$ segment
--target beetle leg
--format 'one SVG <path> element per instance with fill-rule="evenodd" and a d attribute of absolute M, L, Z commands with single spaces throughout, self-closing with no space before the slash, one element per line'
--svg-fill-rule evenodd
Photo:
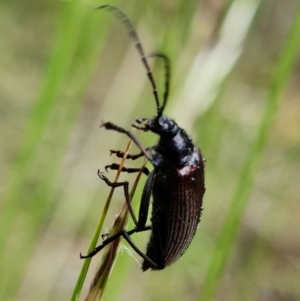
<path fill-rule="evenodd" d="M 128 136 L 137 146 L 148 160 L 151 162 L 153 161 L 151 155 L 146 151 L 148 150 L 144 148 L 134 134 L 110 122 L 103 122 L 101 125 L 101 127 L 105 127 L 105 129 L 110 130 L 116 131 L 124 134 Z"/>
<path fill-rule="evenodd" d="M 107 231 L 106 233 L 102 234 L 101 235 L 102 240 L 105 240 L 106 236 L 107 238 L 109 234 Z"/>
<path fill-rule="evenodd" d="M 134 173 L 140 172 L 141 170 L 141 168 L 130 168 L 122 167 L 121 172 Z M 113 170 L 119 170 L 120 164 L 112 163 L 114 164 L 108 165 L 105 166 L 105 167 L 106 172 L 108 168 L 109 168 Z M 149 168 L 144 167 L 142 171 L 147 177 L 150 173 L 148 169 Z"/>
<path fill-rule="evenodd" d="M 154 177 L 156 172 L 155 168 L 149 175 L 145 184 L 143 191 L 139 209 L 139 215 L 137 224 L 137 228 L 141 228 L 142 229 L 145 227 L 148 215 L 150 201 L 152 190 L 153 183 L 154 181 Z"/>
<path fill-rule="evenodd" d="M 134 233 L 146 231 L 152 229 L 152 226 L 146 226 L 146 222 L 147 220 L 149 207 L 152 188 L 153 183 L 155 174 L 155 169 L 150 173 L 145 184 L 144 189 L 142 195 L 141 202 L 139 210 L 139 215 L 138 222 L 134 213 L 129 199 L 128 186 L 128 182 L 110 182 L 98 169 L 98 175 L 108 186 L 113 187 L 117 187 L 124 186 L 124 191 L 125 197 L 128 208 L 136 227 L 129 231 L 124 230 L 124 229 L 108 238 L 104 240 L 100 246 L 96 247 L 93 251 L 88 254 L 84 256 L 80 254 L 80 258 L 87 258 L 92 257 L 104 248 L 105 246 L 119 237 L 122 236 L 137 253 L 154 268 L 158 267 L 156 263 L 138 248 L 131 239 L 130 236 Z"/>
<path fill-rule="evenodd" d="M 128 186 L 128 182 L 127 181 L 121 182 L 112 182 L 98 170 L 98 173 L 97 173 L 101 180 L 103 180 L 109 187 L 113 187 L 115 188 L 123 186 L 124 190 L 124 193 L 127 206 L 134 223 L 135 223 L 136 227 L 138 223 L 132 207 L 131 204 L 129 196 Z"/>
<path fill-rule="evenodd" d="M 152 266 L 157 268 L 157 264 L 152 260 L 144 253 L 137 247 L 130 237 L 133 233 L 146 231 L 151 229 L 151 226 L 146 226 L 142 229 L 139 229 L 135 228 L 128 232 L 124 229 L 117 233 L 111 236 L 102 242 L 102 244 L 97 247 L 92 251 L 86 255 L 82 255 L 80 252 L 80 258 L 82 259 L 86 258 L 90 258 L 92 257 L 102 250 L 105 246 L 122 236 L 137 253 L 145 260 L 149 262 Z"/>
<path fill-rule="evenodd" d="M 130 155 L 132 154 L 127 154 L 126 159 L 136 160 L 137 159 L 145 155 L 143 154 L 145 153 L 141 152 L 138 154 Z M 111 156 L 113 154 L 114 154 L 119 158 L 123 158 L 124 156 L 124 152 L 121 151 L 111 150 L 110 151 Z M 147 151 L 148 149 L 149 148 L 144 149 Z"/>

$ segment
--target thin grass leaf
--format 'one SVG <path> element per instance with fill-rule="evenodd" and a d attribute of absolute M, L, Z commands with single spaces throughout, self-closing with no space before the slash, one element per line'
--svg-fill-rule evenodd
<path fill-rule="evenodd" d="M 92 282 L 89 294 L 85 300 L 90 301 L 101 300 L 104 292 L 107 281 L 116 260 L 120 242 L 122 237 L 120 237 L 109 244 L 105 249 L 103 253 L 103 257 L 102 262 Z M 125 202 L 121 211 L 116 218 L 113 225 L 108 237 L 123 230 L 126 226 L 129 210 L 127 204 Z M 131 203 L 135 192 L 141 176 L 146 163 L 145 162 L 138 174 L 133 185 L 129 194 L 130 201 Z"/>
<path fill-rule="evenodd" d="M 0 233 L 0 253 L 5 262 L 1 266 L 2 284 L 5 292 L 12 296 L 18 291 L 17 287 L 26 268 L 26 262 L 29 258 L 34 246 L 35 238 L 39 232 L 39 228 L 46 214 L 52 214 L 47 211 L 52 192 L 60 170 L 60 165 L 82 102 L 92 73 L 95 68 L 95 61 L 98 55 L 97 51 L 105 35 L 99 35 L 99 31 L 105 30 L 107 26 L 98 27 L 102 20 L 95 15 L 91 17 L 92 9 L 83 1 L 63 2 L 59 18 L 59 23 L 51 61 L 46 74 L 42 90 L 35 103 L 23 136 L 18 153 L 11 168 L 11 176 L 8 182 L 7 195 L 2 208 L 6 213 L 1 221 L 6 229 Z M 11 257 L 11 249 L 16 250 L 22 250 L 16 259 Z M 74 87 L 71 95 L 64 91 L 67 87 Z M 11 238 L 15 237 L 17 231 L 20 232 L 20 238 L 16 240 Z M 49 137 L 49 131 L 51 131 L 51 136 L 45 144 L 45 139 Z M 53 113 L 58 111 L 61 115 L 57 116 Z M 24 216 L 24 206 L 28 215 Z M 47 148 L 47 143 L 52 146 Z"/>
<path fill-rule="evenodd" d="M 103 209 L 97 226 L 91 242 L 87 253 L 89 253 L 94 250 L 98 241 L 100 235 L 102 231 L 103 224 L 107 214 L 111 201 L 115 189 L 116 188 L 112 187 L 106 201 Z M 76 284 L 72 295 L 71 301 L 73 301 L 78 300 L 85 280 L 92 258 L 89 258 L 85 259 L 80 273 Z M 115 182 L 117 182 L 119 177 L 121 173 L 122 168 L 124 165 L 125 160 L 131 145 L 132 141 L 130 140 L 125 150 L 123 159 L 121 160 L 119 169 L 116 174 L 114 181 Z"/>
<path fill-rule="evenodd" d="M 75 28 L 79 28 L 82 21 L 86 14 L 80 1 L 76 5 L 65 2 L 61 11 L 58 34 L 57 39 L 55 43 L 53 56 L 45 80 L 44 86 L 35 104 L 23 136 L 18 153 L 11 168 L 11 176 L 8 182 L 8 195 L 4 201 L 2 210 L 6 212 L 1 221 L 5 226 L 5 231 L 1 232 L 0 243 L 0 252 L 5 264 L 1 265 L 2 284 L 12 296 L 17 291 L 15 283 L 22 280 L 16 278 L 16 275 L 22 276 L 25 263 L 25 258 L 29 256 L 31 246 L 30 241 L 36 234 L 37 226 L 43 216 L 55 176 L 61 153 L 57 150 L 52 153 L 53 157 L 57 156 L 57 164 L 51 164 L 50 169 L 44 168 L 45 174 L 38 179 L 35 187 L 31 189 L 29 175 L 35 165 L 36 156 L 47 127 L 49 124 L 49 117 L 54 108 L 57 104 L 57 97 L 61 90 L 65 81 L 66 75 L 72 61 L 78 37 L 78 32 Z M 18 223 L 24 221 L 22 228 L 23 234 L 19 240 L 10 241 L 10 238 L 15 236 L 15 228 Z M 26 210 L 36 213 L 27 219 L 23 220 L 23 202 L 27 203 Z M 12 261 L 16 262 L 16 258 L 11 258 L 11 249 L 23 251 L 17 258 L 18 264 L 12 264 Z"/>

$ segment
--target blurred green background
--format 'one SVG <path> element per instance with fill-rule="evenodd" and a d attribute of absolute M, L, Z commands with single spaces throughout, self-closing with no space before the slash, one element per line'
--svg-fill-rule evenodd
<path fill-rule="evenodd" d="M 128 129 L 135 117 L 152 117 L 155 113 L 155 105 L 147 77 L 133 44 L 119 21 L 107 12 L 92 10 L 98 5 L 108 3 L 117 5 L 130 17 L 138 32 L 147 54 L 159 50 L 167 53 L 172 62 L 171 96 L 165 113 L 173 118 L 190 133 L 206 158 L 206 193 L 204 199 L 204 210 L 199 230 L 186 254 L 175 264 L 162 271 L 142 273 L 136 260 L 126 252 L 121 252 L 105 293 L 105 300 L 264 300 L 269 301 L 300 300 L 300 234 L 299 227 L 300 205 L 299 193 L 300 173 L 300 75 L 299 62 L 300 12 L 299 1 L 260 0 L 160 1 L 108 1 L 100 3 L 95 1 L 8 1 L 0 0 L 1 41 L 0 46 L 1 181 L 0 256 L 0 300 L 70 300 L 82 263 L 78 253 L 86 252 L 109 190 L 97 177 L 96 170 L 118 160 L 109 156 L 109 149 L 124 149 L 128 138 L 99 128 L 101 120 L 112 121 Z M 110 227 L 123 202 L 122 191 L 117 191 L 104 227 Z M 160 91 L 164 86 L 162 64 L 151 60 Z M 94 259 L 80 300 L 84 300 L 101 254 Z M 139 138 L 147 147 L 155 142 L 155 135 L 138 133 Z M 135 240 L 143 250 L 148 238 L 147 234 L 135 236 Z M 139 162 L 128 161 L 126 165 L 139 166 Z M 125 173 L 120 179 L 135 179 Z M 134 201 L 138 207 L 139 196 Z M 107 174 L 113 179 L 114 172 Z"/>

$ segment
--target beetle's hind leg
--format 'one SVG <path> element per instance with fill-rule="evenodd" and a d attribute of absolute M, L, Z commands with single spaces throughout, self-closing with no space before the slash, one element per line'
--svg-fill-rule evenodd
<path fill-rule="evenodd" d="M 134 250 L 145 260 L 150 263 L 153 267 L 157 267 L 157 264 L 138 248 L 132 240 L 130 236 L 134 233 L 148 231 L 146 230 L 151 230 L 151 226 L 146 226 L 142 229 L 135 228 L 129 231 L 124 230 L 124 229 L 117 233 L 111 236 L 102 242 L 102 244 L 97 247 L 91 252 L 89 254 L 85 255 L 80 254 L 80 259 L 86 258 L 90 258 L 92 257 L 102 250 L 104 247 L 120 237 L 121 236 L 125 239 Z"/>
<path fill-rule="evenodd" d="M 86 255 L 79 254 L 81 259 L 86 258 L 91 258 L 99 252 L 106 246 L 121 236 L 126 240 L 129 244 L 145 261 L 149 262 L 152 267 L 157 267 L 157 264 L 138 248 L 132 240 L 130 236 L 135 233 L 140 232 L 151 230 L 151 225 L 141 225 L 138 223 L 132 208 L 130 201 L 128 189 L 128 185 L 129 185 L 127 181 L 121 182 L 112 182 L 98 170 L 98 176 L 110 187 L 122 187 L 123 185 L 124 193 L 128 209 L 135 224 L 135 228 L 129 231 L 123 229 L 117 233 L 105 239 L 102 244 L 97 247 L 92 251 Z M 107 234 L 101 237 L 103 238 L 107 236 Z"/>

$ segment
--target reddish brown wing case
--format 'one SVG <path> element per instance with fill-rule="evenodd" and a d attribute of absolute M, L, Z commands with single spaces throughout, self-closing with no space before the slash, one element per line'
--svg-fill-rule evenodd
<path fill-rule="evenodd" d="M 202 201 L 205 190 L 204 179 L 204 166 L 202 157 L 199 149 L 196 146 L 193 153 L 193 159 L 190 164 L 180 169 L 172 169 L 167 172 L 158 172 L 155 176 L 153 186 L 153 190 L 152 219 L 151 217 L 152 231 L 151 236 L 147 248 L 146 255 L 150 257 L 159 266 L 156 268 L 152 267 L 147 261 L 143 262 L 142 268 L 144 271 L 150 268 L 154 270 L 156 269 L 162 269 L 176 261 L 186 250 L 193 239 L 199 223 L 202 209 Z"/>

